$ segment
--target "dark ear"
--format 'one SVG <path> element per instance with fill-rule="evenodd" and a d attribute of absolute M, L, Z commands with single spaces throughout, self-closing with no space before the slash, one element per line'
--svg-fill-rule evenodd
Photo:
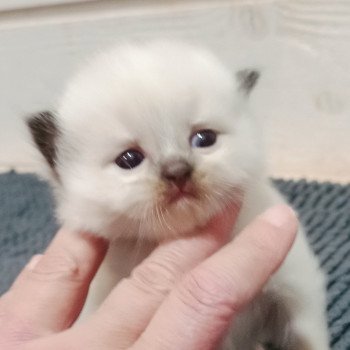
<path fill-rule="evenodd" d="M 56 144 L 58 133 L 59 133 L 55 117 L 53 113 L 46 111 L 29 116 L 27 120 L 27 124 L 30 130 L 33 139 L 38 148 L 48 163 L 51 168 L 54 169 L 56 162 Z"/>
<path fill-rule="evenodd" d="M 239 86 L 239 90 L 243 92 L 247 95 L 248 95 L 256 84 L 260 76 L 260 74 L 258 71 L 249 69 L 243 69 L 245 70 L 238 71 L 236 74 Z"/>

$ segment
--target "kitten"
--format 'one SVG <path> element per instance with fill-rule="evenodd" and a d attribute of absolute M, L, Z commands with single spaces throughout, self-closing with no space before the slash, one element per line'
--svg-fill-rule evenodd
<path fill-rule="evenodd" d="M 88 313 L 95 309 L 119 280 L 127 275 L 161 240 L 187 234 L 200 224 L 204 224 L 227 204 L 237 200 L 240 192 L 244 191 L 244 201 L 236 229 L 238 231 L 265 209 L 283 200 L 270 184 L 265 174 L 258 129 L 248 105 L 249 96 L 259 77 L 258 72 L 248 69 L 232 74 L 210 53 L 203 49 L 180 43 L 154 42 L 140 45 L 124 45 L 97 57 L 84 67 L 70 83 L 55 113 L 45 112 L 33 116 L 27 121 L 34 140 L 48 164 L 57 199 L 57 215 L 62 224 L 75 230 L 89 230 L 110 239 L 112 243 L 106 258 L 93 282 L 84 311 Z M 259 344 L 272 344 L 282 350 L 329 350 L 325 312 L 324 277 L 301 229 L 288 258 L 266 286 L 263 292 L 241 315 L 222 349 L 253 350 Z"/>

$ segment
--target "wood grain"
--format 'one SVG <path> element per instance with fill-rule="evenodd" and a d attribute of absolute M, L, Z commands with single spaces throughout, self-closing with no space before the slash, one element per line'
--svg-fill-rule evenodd
<path fill-rule="evenodd" d="M 0 11 L 8 11 L 21 9 L 28 8 L 33 8 L 45 6 L 59 5 L 64 4 L 77 2 L 88 1 L 90 0 L 29 0 L 1 0 L 0 5 Z"/>

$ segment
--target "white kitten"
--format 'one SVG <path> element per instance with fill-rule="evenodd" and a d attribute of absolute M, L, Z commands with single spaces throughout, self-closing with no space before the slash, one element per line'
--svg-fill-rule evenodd
<path fill-rule="evenodd" d="M 55 114 L 44 112 L 32 117 L 28 122 L 35 141 L 50 166 L 58 202 L 58 217 L 64 225 L 76 230 L 88 230 L 112 240 L 111 248 L 94 281 L 85 308 L 85 313 L 94 310 L 118 281 L 129 274 L 135 265 L 146 256 L 160 240 L 189 233 L 196 226 L 204 224 L 227 204 L 237 200 L 240 192 L 244 191 L 244 201 L 237 227 L 238 231 L 265 209 L 284 200 L 271 186 L 264 173 L 258 128 L 247 107 L 248 97 L 258 78 L 258 72 L 245 70 L 233 75 L 211 54 L 202 49 L 183 44 L 158 42 L 139 45 L 126 45 L 97 57 L 72 80 Z M 283 265 L 270 280 L 261 296 L 242 314 L 224 345 L 224 349 L 253 350 L 258 343 L 271 343 L 284 350 L 329 350 L 325 312 L 324 277 L 307 243 L 303 232 L 299 232 L 295 245 Z"/>

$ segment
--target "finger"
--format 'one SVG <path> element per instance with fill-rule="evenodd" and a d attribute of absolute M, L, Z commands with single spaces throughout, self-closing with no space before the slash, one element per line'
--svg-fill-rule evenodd
<path fill-rule="evenodd" d="M 60 230 L 43 256 L 35 256 L 18 277 L 9 291 L 1 300 L 0 307 L 1 312 L 8 314 L 12 320 L 19 320 L 26 328 L 27 333 L 33 332 L 37 335 L 59 331 L 65 329 L 71 325 L 80 313 L 83 304 L 91 281 L 106 252 L 106 242 L 87 234 Z"/>
<path fill-rule="evenodd" d="M 124 279 L 105 301 L 91 320 L 85 326 L 95 329 L 101 341 L 114 339 L 120 348 L 125 348 L 132 344 L 144 330 L 157 309 L 169 292 L 183 275 L 186 272 L 217 250 L 227 241 L 238 213 L 239 209 L 237 205 L 233 208 L 227 208 L 225 212 L 214 218 L 201 234 L 168 242 L 159 247 L 138 267 L 134 270 L 130 278 Z M 95 333 L 89 333 L 95 338 Z"/>
<path fill-rule="evenodd" d="M 211 349 L 218 343 L 225 333 L 234 317 L 261 289 L 273 272 L 280 266 L 291 246 L 297 230 L 297 221 L 293 212 L 285 206 L 279 206 L 271 209 L 257 219 L 251 224 L 232 242 L 206 260 L 187 275 L 182 282 L 169 296 L 160 307 L 149 326 L 132 349 L 150 349 L 154 350 L 163 349 L 171 350 L 180 349 L 194 350 L 201 349 Z"/>

